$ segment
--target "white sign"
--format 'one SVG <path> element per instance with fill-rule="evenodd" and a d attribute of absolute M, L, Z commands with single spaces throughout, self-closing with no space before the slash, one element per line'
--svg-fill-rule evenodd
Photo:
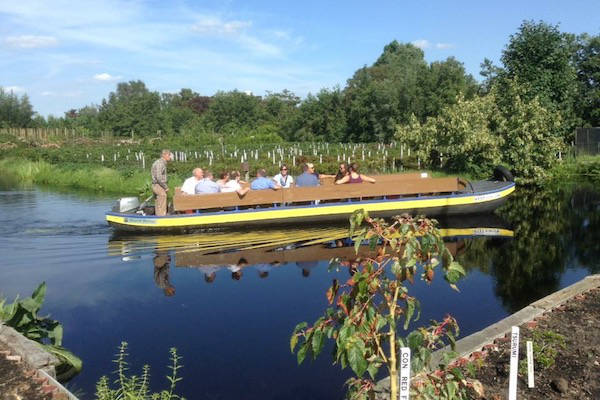
<path fill-rule="evenodd" d="M 519 327 L 513 326 L 511 333 L 510 363 L 509 388 L 509 393 L 508 400 L 517 400 L 517 374 L 518 370 L 519 340 Z"/>
<path fill-rule="evenodd" d="M 409 400 L 410 394 L 410 376 L 411 354 L 410 348 L 406 347 L 402 347 L 400 350 L 400 364 L 399 399 L 402 400 Z"/>
<path fill-rule="evenodd" d="M 532 341 L 527 341 L 526 343 L 527 349 L 527 353 L 528 375 L 528 387 L 530 388 L 534 388 L 534 369 L 533 350 Z"/>

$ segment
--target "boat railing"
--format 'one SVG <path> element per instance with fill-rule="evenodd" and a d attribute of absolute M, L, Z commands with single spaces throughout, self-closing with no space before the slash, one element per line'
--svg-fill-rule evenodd
<path fill-rule="evenodd" d="M 342 201 L 352 199 L 376 198 L 394 196 L 408 196 L 422 194 L 439 194 L 456 192 L 464 189 L 464 184 L 455 177 L 446 178 L 431 178 L 425 179 L 417 178 L 387 181 L 379 181 L 372 183 L 333 185 L 324 185 L 316 187 L 295 187 L 279 190 L 253 190 L 241 197 L 236 193 L 225 193 L 190 195 L 183 194 L 177 187 L 174 196 L 173 203 L 175 211 L 218 209 L 267 205 L 271 206 L 300 204 L 317 201 L 323 202 L 336 201 Z"/>

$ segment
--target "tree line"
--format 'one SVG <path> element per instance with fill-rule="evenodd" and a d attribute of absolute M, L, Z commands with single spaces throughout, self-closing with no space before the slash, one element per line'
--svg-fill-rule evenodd
<path fill-rule="evenodd" d="M 600 126 L 600 35 L 576 35 L 560 31 L 559 26 L 543 22 L 525 21 L 510 38 L 502 53 L 500 66 L 485 58 L 481 65 L 482 82 L 478 83 L 454 57 L 430 63 L 425 62 L 423 51 L 411 44 L 394 41 L 385 46 L 382 53 L 372 65 L 359 68 L 343 87 L 325 88 L 302 99 L 288 90 L 259 96 L 238 91 L 219 92 L 212 96 L 204 96 L 189 89 L 182 89 L 177 93 L 161 93 L 149 90 L 142 81 L 121 82 L 100 104 L 67 111 L 64 116 L 44 118 L 34 113 L 27 97 L 0 91 L 0 126 L 73 128 L 93 135 L 107 130 L 117 136 L 186 135 L 202 143 L 220 140 L 263 142 L 292 141 L 365 142 L 401 140 L 416 150 L 424 164 L 441 163 L 451 169 L 478 170 L 499 161 L 515 164 L 520 162 L 529 166 L 528 175 L 537 175 L 571 140 L 575 126 Z"/>

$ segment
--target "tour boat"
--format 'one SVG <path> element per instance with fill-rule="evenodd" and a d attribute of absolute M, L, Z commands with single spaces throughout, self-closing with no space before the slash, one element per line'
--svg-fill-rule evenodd
<path fill-rule="evenodd" d="M 136 198 L 126 198 L 118 200 L 112 211 L 106 213 L 106 221 L 117 230 L 151 232 L 187 231 L 276 225 L 295 225 L 301 223 L 322 223 L 347 219 L 355 210 L 364 209 L 372 216 L 385 217 L 406 213 L 437 217 L 451 215 L 489 213 L 502 204 L 515 189 L 515 184 L 510 180 L 486 180 L 469 182 L 455 177 L 434 178 L 427 173 L 408 173 L 375 176 L 377 183 L 368 183 L 335 185 L 331 180 L 322 180 L 321 185 L 316 187 L 295 187 L 277 190 L 252 190 L 243 196 L 233 193 L 222 193 L 191 195 L 183 194 L 177 187 L 173 199 L 172 213 L 165 216 L 149 215 L 148 208 L 141 208 Z"/>

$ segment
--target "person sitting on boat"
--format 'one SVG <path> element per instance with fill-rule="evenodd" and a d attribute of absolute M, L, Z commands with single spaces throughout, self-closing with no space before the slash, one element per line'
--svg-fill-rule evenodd
<path fill-rule="evenodd" d="M 161 153 L 161 157 L 154 162 L 151 167 L 152 187 L 153 192 L 156 196 L 155 207 L 155 216 L 165 216 L 167 209 L 167 193 L 169 189 L 167 183 L 167 164 L 172 158 L 170 150 L 164 149 Z"/>
<path fill-rule="evenodd" d="M 360 173 L 359 168 L 357 163 L 352 163 L 349 167 L 349 174 L 345 176 L 339 180 L 336 180 L 335 184 L 356 183 L 361 183 L 365 182 L 374 183 L 377 181 L 373 178 Z"/>
<path fill-rule="evenodd" d="M 343 162 L 339 164 L 339 169 L 336 175 L 335 174 L 334 182 L 340 180 L 349 174 L 347 163 Z"/>
<path fill-rule="evenodd" d="M 222 173 L 222 179 L 223 183 L 219 183 L 221 187 L 221 192 L 227 193 L 230 192 L 237 192 L 240 197 L 244 196 L 250 189 L 249 187 L 243 188 L 240 183 L 242 182 L 240 179 L 240 173 L 237 171 L 233 171 L 227 174 L 224 179 Z"/>
<path fill-rule="evenodd" d="M 231 272 L 231 278 L 234 280 L 240 280 L 243 274 L 242 269 L 247 266 L 248 266 L 248 262 L 243 258 L 241 258 L 238 262 L 237 264 L 233 265 L 233 264 L 227 267 Z"/>
<path fill-rule="evenodd" d="M 181 187 L 181 191 L 185 194 L 191 195 L 195 194 L 195 188 L 198 182 L 204 177 L 204 173 L 202 168 L 194 168 L 192 176 L 186 179 Z"/>
<path fill-rule="evenodd" d="M 280 167 L 280 173 L 271 178 L 283 188 L 290 188 L 294 181 L 293 176 L 289 175 L 287 166 L 285 164 Z"/>
<path fill-rule="evenodd" d="M 319 186 L 319 178 L 314 174 L 315 169 L 313 163 L 305 163 L 303 166 L 303 173 L 296 178 L 296 187 L 304 187 Z"/>
<path fill-rule="evenodd" d="M 213 174 L 209 171 L 205 171 L 204 175 L 205 177 L 198 182 L 195 188 L 195 194 L 206 194 L 217 193 L 221 191 L 220 187 L 217 183 L 213 181 Z"/>
<path fill-rule="evenodd" d="M 281 189 L 281 186 L 273 181 L 273 180 L 266 177 L 266 171 L 263 169 L 259 169 L 257 172 L 257 178 L 252 181 L 250 188 L 253 190 L 262 190 L 271 189 L 276 190 Z"/>

